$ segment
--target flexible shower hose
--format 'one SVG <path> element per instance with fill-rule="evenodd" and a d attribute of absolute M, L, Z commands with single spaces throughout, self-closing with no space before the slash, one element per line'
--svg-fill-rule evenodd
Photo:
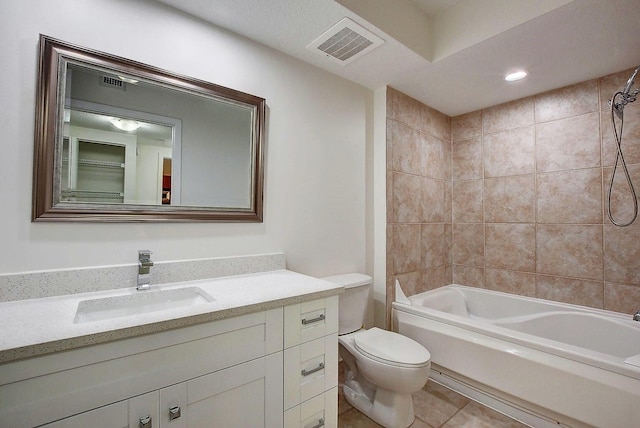
<path fill-rule="evenodd" d="M 621 227 L 625 227 L 631 225 L 636 219 L 638 215 L 638 203 L 635 189 L 628 170 L 622 151 L 622 140 L 624 120 L 624 115 L 620 114 L 620 122 L 619 133 L 616 126 L 615 119 L 615 113 L 614 109 L 616 104 L 615 101 L 616 97 L 623 96 L 623 92 L 616 92 L 610 101 L 611 107 L 610 111 L 611 115 L 612 128 L 616 144 L 617 150 L 616 157 L 609 183 L 608 194 L 608 199 L 607 214 L 610 221 L 615 225 Z M 611 210 L 611 200 L 613 184 L 618 165 L 620 162 L 626 178 L 629 190 L 633 200 L 634 208 L 634 214 L 631 220 L 627 222 L 619 222 L 614 219 Z"/>

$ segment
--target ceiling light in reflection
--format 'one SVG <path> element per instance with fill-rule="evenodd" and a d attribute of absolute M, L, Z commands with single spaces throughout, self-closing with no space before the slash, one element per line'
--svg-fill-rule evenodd
<path fill-rule="evenodd" d="M 111 123 L 116 127 L 124 131 L 132 131 L 136 130 L 141 127 L 142 124 L 139 122 L 127 119 L 113 118 L 112 120 L 111 118 Z"/>
<path fill-rule="evenodd" d="M 504 80 L 511 82 L 520 80 L 526 77 L 528 74 L 527 72 L 523 70 L 519 70 L 508 74 L 504 76 Z"/>

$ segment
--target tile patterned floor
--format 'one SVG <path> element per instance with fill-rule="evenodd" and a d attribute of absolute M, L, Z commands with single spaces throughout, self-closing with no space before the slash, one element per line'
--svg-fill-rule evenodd
<path fill-rule="evenodd" d="M 425 387 L 413 395 L 415 420 L 410 428 L 458 428 L 462 427 L 485 428 L 523 428 L 527 426 L 505 416 L 434 382 L 429 381 Z M 346 402 L 342 394 L 343 371 L 340 363 L 338 407 L 338 428 L 377 428 L 381 426 L 365 416 Z"/>

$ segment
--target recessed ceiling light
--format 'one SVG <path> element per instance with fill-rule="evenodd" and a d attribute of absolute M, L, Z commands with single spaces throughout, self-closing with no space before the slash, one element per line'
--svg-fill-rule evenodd
<path fill-rule="evenodd" d="M 525 71 L 522 70 L 514 72 L 507 74 L 504 78 L 505 80 L 510 82 L 520 80 L 526 77 L 529 74 Z"/>

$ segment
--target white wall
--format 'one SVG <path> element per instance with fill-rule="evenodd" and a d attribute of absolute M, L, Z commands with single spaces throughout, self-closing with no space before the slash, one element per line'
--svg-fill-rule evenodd
<path fill-rule="evenodd" d="M 137 249 L 150 248 L 158 261 L 276 252 L 286 252 L 289 269 L 317 276 L 354 271 L 365 271 L 367 254 L 371 254 L 365 231 L 366 207 L 366 154 L 373 99 L 371 91 L 331 75 L 272 50 L 152 1 L 100 0 L 12 0 L 3 2 L 0 18 L 0 55 L 4 77 L 0 81 L 0 128 L 2 200 L 0 204 L 0 274 L 46 269 L 135 263 Z M 38 39 L 39 33 L 236 89 L 266 98 L 268 103 L 264 223 L 250 224 L 76 224 L 31 222 L 33 138 Z"/>

